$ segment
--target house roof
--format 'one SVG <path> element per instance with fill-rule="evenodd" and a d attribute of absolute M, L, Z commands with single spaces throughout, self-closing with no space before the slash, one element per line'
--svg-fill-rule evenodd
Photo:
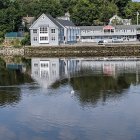
<path fill-rule="evenodd" d="M 51 15 L 46 13 L 45 15 L 55 24 L 56 24 L 56 26 L 60 27 L 58 28 L 63 28 L 60 23 L 58 23 L 56 19 L 54 19 Z"/>
<path fill-rule="evenodd" d="M 114 26 L 116 29 L 136 29 L 140 28 L 140 25 L 118 25 Z"/>
<path fill-rule="evenodd" d="M 55 20 L 63 26 L 75 26 L 73 22 L 68 20 L 57 19 Z"/>
<path fill-rule="evenodd" d="M 73 22 L 68 20 L 57 19 L 53 18 L 50 14 L 46 13 L 45 15 L 59 28 L 62 28 L 66 26 L 75 26 Z M 30 30 L 32 28 L 37 21 L 38 19 L 31 25 Z"/>
<path fill-rule="evenodd" d="M 30 17 L 26 16 L 28 17 L 23 17 L 22 20 L 23 21 L 29 24 L 30 23 L 32 23 L 35 19 L 35 17 Z"/>
<path fill-rule="evenodd" d="M 114 29 L 114 27 L 110 25 L 106 25 L 108 26 L 104 26 L 103 29 L 106 30 Z"/>
<path fill-rule="evenodd" d="M 10 37 L 8 38 L 13 37 L 23 37 L 23 34 L 19 32 L 9 32 L 5 34 L 5 37 Z"/>
<path fill-rule="evenodd" d="M 140 28 L 140 25 L 117 25 L 112 27 L 115 27 L 115 29 L 136 29 Z M 104 26 L 80 26 L 78 27 L 82 30 L 103 30 Z"/>
<path fill-rule="evenodd" d="M 122 18 L 117 15 L 115 15 L 108 20 L 111 20 L 117 18 L 117 19 L 122 20 Z"/>
<path fill-rule="evenodd" d="M 58 28 L 63 28 L 51 15 L 47 13 L 45 14 L 43 14 L 35 21 L 34 22 L 30 27 L 29 29 L 33 29 L 34 26 L 38 21 L 42 15 L 44 15 L 50 19 Z"/>
<path fill-rule="evenodd" d="M 104 26 L 80 26 L 78 27 L 82 30 L 102 30 Z"/>

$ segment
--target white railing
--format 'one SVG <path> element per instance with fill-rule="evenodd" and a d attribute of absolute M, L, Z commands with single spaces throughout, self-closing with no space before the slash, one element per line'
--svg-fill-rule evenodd
<path fill-rule="evenodd" d="M 81 33 L 81 36 L 106 36 L 115 35 L 113 36 L 118 35 L 126 36 L 129 35 L 136 35 L 138 32 L 113 32 L 109 33 L 99 32 L 89 33 L 91 32 L 87 33 Z M 140 33 L 140 32 L 139 32 L 139 33 Z"/>
<path fill-rule="evenodd" d="M 137 31 L 137 34 L 140 34 L 140 31 Z"/>

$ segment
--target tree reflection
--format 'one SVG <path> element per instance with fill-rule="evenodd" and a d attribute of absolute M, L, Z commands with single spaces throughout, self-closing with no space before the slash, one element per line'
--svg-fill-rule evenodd
<path fill-rule="evenodd" d="M 124 94 L 124 92 L 122 91 L 129 89 L 129 88 L 131 84 L 135 85 L 136 83 L 136 74 L 134 73 L 122 73 L 116 77 L 104 75 L 105 74 L 94 74 L 90 73 L 90 74 L 86 76 L 82 70 L 82 74 L 78 74 L 82 76 L 78 76 L 76 73 L 76 75 L 69 79 L 64 79 L 60 81 L 56 81 L 52 86 L 52 88 L 57 88 L 62 85 L 70 84 L 75 92 L 75 96 L 79 99 L 81 103 L 85 104 L 89 103 L 96 104 L 99 100 L 105 102 L 109 99 L 112 98 L 115 100 L 123 96 Z M 85 71 L 86 73 L 87 73 L 87 71 Z M 89 72 L 88 70 L 88 74 Z"/>
<path fill-rule="evenodd" d="M 18 88 L 0 88 L 0 106 L 10 105 L 14 105 L 18 103 L 19 102 L 21 98 L 20 89 Z"/>
<path fill-rule="evenodd" d="M 20 87 L 17 86 L 22 84 L 26 83 L 29 83 L 33 81 L 29 75 L 25 73 L 23 73 L 18 69 L 10 69 L 6 68 L 6 61 L 5 63 L 4 59 L 0 58 L 0 80 L 1 78 L 0 83 L 0 106 L 9 105 L 13 105 L 19 102 L 21 98 L 21 91 Z"/>
<path fill-rule="evenodd" d="M 109 98 L 113 98 L 115 99 L 121 97 L 123 94 L 123 90 L 127 89 L 130 87 L 131 83 L 135 84 L 135 74 L 123 74 L 115 78 L 110 76 L 98 75 L 75 77 L 70 79 L 70 83 L 74 90 L 76 91 L 75 94 L 79 99 L 82 103 L 91 103 L 95 104 L 100 100 L 102 100 L 104 102 Z"/>

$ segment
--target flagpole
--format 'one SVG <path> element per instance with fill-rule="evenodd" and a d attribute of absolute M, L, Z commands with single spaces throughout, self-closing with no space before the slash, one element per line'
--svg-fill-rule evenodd
<path fill-rule="evenodd" d="M 137 10 L 137 26 L 138 24 L 138 20 L 139 12 Z"/>

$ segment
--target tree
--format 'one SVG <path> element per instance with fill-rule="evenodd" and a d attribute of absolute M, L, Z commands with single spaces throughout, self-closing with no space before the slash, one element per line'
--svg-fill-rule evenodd
<path fill-rule="evenodd" d="M 139 12 L 140 14 L 140 3 L 138 2 L 129 2 L 127 6 L 126 6 L 124 10 L 125 16 L 127 18 L 128 18 L 132 19 L 132 23 L 135 24 L 137 23 L 137 12 Z"/>

